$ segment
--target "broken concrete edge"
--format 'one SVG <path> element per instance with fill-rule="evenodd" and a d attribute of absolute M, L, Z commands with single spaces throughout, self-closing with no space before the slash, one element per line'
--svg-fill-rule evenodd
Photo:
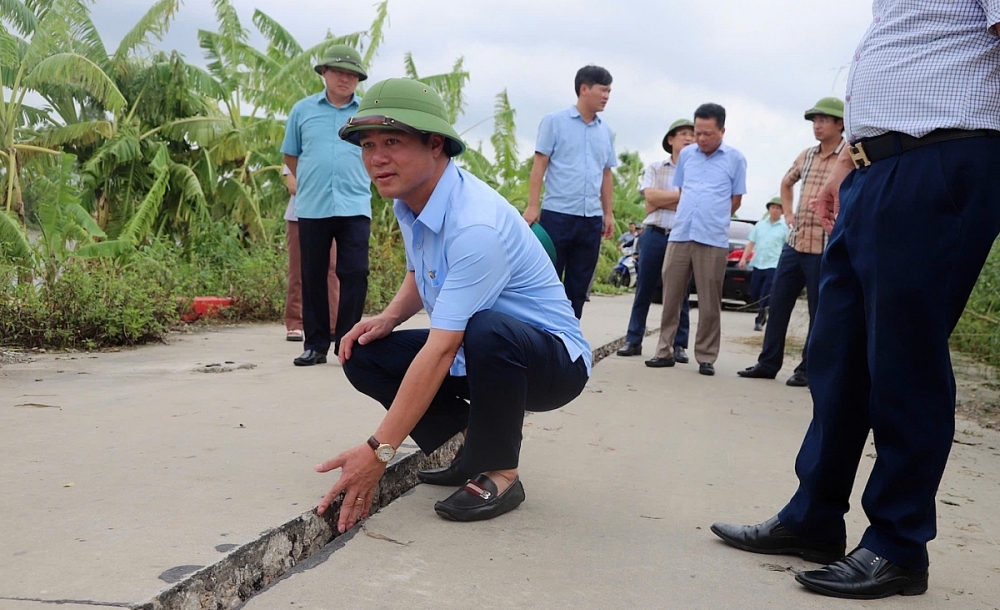
<path fill-rule="evenodd" d="M 282 577 L 292 568 L 316 553 L 341 535 L 336 528 L 340 506 L 339 498 L 325 515 L 321 516 L 313 509 L 278 527 L 265 532 L 258 538 L 235 549 L 215 564 L 201 569 L 155 596 L 151 601 L 130 606 L 135 610 L 171 610 L 228 609 L 235 608 Z M 418 450 L 400 457 L 389 465 L 376 491 L 371 514 L 400 497 L 418 484 L 417 474 L 419 470 L 447 465 L 461 444 L 461 435 L 457 435 L 427 457 Z M 592 360 L 595 365 L 625 344 L 624 336 L 592 350 Z M 647 336 L 659 329 L 651 329 Z"/>

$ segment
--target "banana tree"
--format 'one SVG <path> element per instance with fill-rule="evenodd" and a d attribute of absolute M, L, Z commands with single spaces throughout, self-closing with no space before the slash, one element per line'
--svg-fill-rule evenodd
<path fill-rule="evenodd" d="M 14 211 L 23 226 L 25 216 L 20 179 L 21 167 L 35 154 L 57 155 L 61 153 L 54 144 L 42 145 L 36 142 L 36 130 L 47 126 L 54 129 L 62 127 L 48 113 L 24 103 L 29 93 L 35 93 L 45 98 L 47 93 L 69 89 L 81 91 L 112 112 L 123 109 L 127 103 L 111 78 L 98 65 L 81 53 L 73 51 L 75 36 L 89 20 L 89 12 L 84 0 L 4 0 L 0 5 L 0 87 L 4 91 L 0 109 L 0 158 L 4 171 L 0 179 L 0 206 L 8 213 Z M 110 127 L 106 120 L 97 119 L 64 131 L 63 137 L 92 137 L 92 133 L 109 134 Z"/>

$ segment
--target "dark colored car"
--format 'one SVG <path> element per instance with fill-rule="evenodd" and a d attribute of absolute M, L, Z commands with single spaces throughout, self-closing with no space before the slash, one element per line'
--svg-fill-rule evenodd
<path fill-rule="evenodd" d="M 742 305 L 751 303 L 750 288 L 750 282 L 751 270 L 738 268 L 738 263 L 741 258 L 748 239 L 749 234 L 756 222 L 742 219 L 732 219 L 729 228 L 729 251 L 723 286 L 722 301 L 727 304 Z M 658 304 L 662 304 L 662 280 L 657 282 L 657 286 L 654 291 L 652 302 Z M 692 277 L 691 284 L 691 295 L 696 294 L 694 282 Z"/>

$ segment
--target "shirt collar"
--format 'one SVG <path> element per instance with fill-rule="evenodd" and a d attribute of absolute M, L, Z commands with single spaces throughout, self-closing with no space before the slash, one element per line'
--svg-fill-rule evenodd
<path fill-rule="evenodd" d="M 723 141 L 720 145 L 718 149 L 712 153 L 713 157 L 716 153 L 720 153 L 724 154 L 733 149 L 730 147 Z M 692 143 L 687 147 L 694 147 L 697 153 L 702 155 L 704 157 L 708 159 L 709 155 L 705 155 L 697 144 L 698 143 Z"/>
<path fill-rule="evenodd" d="M 570 116 L 573 118 L 578 118 L 582 120 L 582 116 L 578 109 L 574 105 L 570 107 Z M 595 124 L 600 124 L 602 121 L 599 114 L 595 114 L 595 120 L 591 123 L 584 123 L 588 125 Z"/>
<path fill-rule="evenodd" d="M 348 108 L 352 106 L 356 107 L 360 104 L 361 98 L 356 94 L 352 95 L 352 100 L 346 105 L 342 107 L 335 106 L 328 101 L 325 90 L 318 93 L 316 97 L 316 101 L 320 104 L 325 103 L 330 106 L 334 108 L 340 109 L 344 109 Z"/>
<path fill-rule="evenodd" d="M 462 179 L 458 169 L 453 160 L 450 160 L 421 213 L 414 219 L 436 234 L 440 234 L 453 190 Z"/>
<path fill-rule="evenodd" d="M 837 156 L 841 153 L 843 148 L 847 145 L 846 139 L 842 138 L 838 145 L 828 156 Z M 818 144 L 815 148 L 815 152 L 814 154 L 822 156 L 821 144 Z"/>

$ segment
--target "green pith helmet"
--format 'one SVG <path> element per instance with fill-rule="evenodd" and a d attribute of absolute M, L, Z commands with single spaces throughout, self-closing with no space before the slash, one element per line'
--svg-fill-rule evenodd
<path fill-rule="evenodd" d="M 687 119 L 678 119 L 671 124 L 669 129 L 662 141 L 662 148 L 668 153 L 672 154 L 672 148 L 668 143 L 668 138 L 672 136 L 680 129 L 685 127 L 694 128 L 693 122 Z"/>
<path fill-rule="evenodd" d="M 549 235 L 545 230 L 540 223 L 537 222 L 531 225 L 531 229 L 534 234 L 541 243 L 544 249 L 553 263 L 555 265 L 556 257 L 556 252 L 554 243 Z"/>
<path fill-rule="evenodd" d="M 320 63 L 313 68 L 318 74 L 322 75 L 322 68 L 327 67 L 336 68 L 353 72 L 359 74 L 359 81 L 363 81 L 367 79 L 367 75 L 360 54 L 356 50 L 349 46 L 345 45 L 336 45 L 329 48 Z"/>
<path fill-rule="evenodd" d="M 819 100 L 814 107 L 805 112 L 805 119 L 811 121 L 817 115 L 823 115 L 843 119 L 844 113 L 844 102 L 838 98 L 834 97 L 826 97 Z"/>
<path fill-rule="evenodd" d="M 339 134 L 342 139 L 358 146 L 361 129 L 399 130 L 410 133 L 425 133 L 442 135 L 445 139 L 444 152 L 450 157 L 458 156 L 467 148 L 450 123 L 444 104 L 437 92 L 428 85 L 417 80 L 402 78 L 392 78 L 374 84 L 365 94 L 360 104 L 358 112 L 341 129 Z"/>
<path fill-rule="evenodd" d="M 768 210 L 771 206 L 775 205 L 781 208 L 783 207 L 781 198 L 779 197 L 774 197 L 765 205 Z"/>

